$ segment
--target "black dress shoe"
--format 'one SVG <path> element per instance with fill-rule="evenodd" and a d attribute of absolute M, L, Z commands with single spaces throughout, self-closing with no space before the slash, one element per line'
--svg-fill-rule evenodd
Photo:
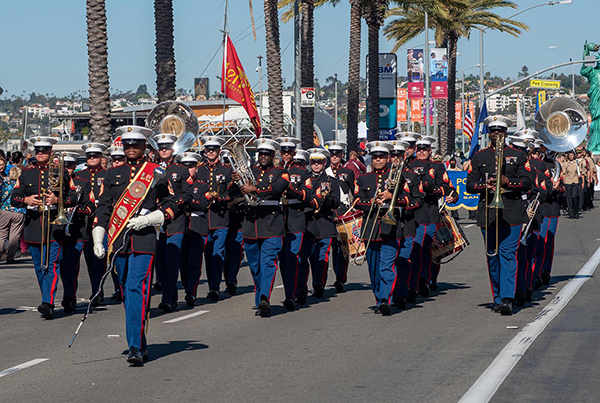
<path fill-rule="evenodd" d="M 45 303 L 43 303 L 38 306 L 38 312 L 42 314 L 42 315 L 46 320 L 50 320 L 54 318 L 54 308 L 51 304 Z"/>
<path fill-rule="evenodd" d="M 133 347 L 131 348 L 130 348 L 127 360 L 128 364 L 129 363 L 133 366 L 143 366 L 144 364 L 144 360 L 142 355 L 139 349 Z"/>
<path fill-rule="evenodd" d="M 543 283 L 543 285 L 548 285 L 550 284 L 551 276 L 550 272 L 546 271 L 543 271 L 541 274 L 541 279 Z"/>
<path fill-rule="evenodd" d="M 525 301 L 527 297 L 526 291 L 523 291 L 521 290 L 516 292 L 515 299 L 516 299 L 515 304 L 516 305 L 521 307 L 525 305 Z"/>
<path fill-rule="evenodd" d="M 430 290 L 433 291 L 438 291 L 439 287 L 438 283 L 436 281 L 432 281 L 430 285 L 429 286 Z"/>
<path fill-rule="evenodd" d="M 318 283 L 316 284 L 314 284 L 313 289 L 314 289 L 313 296 L 317 298 L 322 298 L 324 293 L 324 286 Z"/>
<path fill-rule="evenodd" d="M 100 305 L 101 299 L 99 295 L 97 296 L 91 300 L 91 305 L 94 307 L 98 307 Z M 92 297 L 94 296 L 90 296 L 90 300 Z"/>
<path fill-rule="evenodd" d="M 497 313 L 501 312 L 500 311 L 500 304 L 494 304 L 493 309 L 492 307 L 492 312 Z"/>
<path fill-rule="evenodd" d="M 535 280 L 533 287 L 534 290 L 538 290 L 543 285 L 543 281 L 539 278 Z"/>
<path fill-rule="evenodd" d="M 334 286 L 336 290 L 336 292 L 341 293 L 345 292 L 344 284 L 341 281 L 337 280 L 334 282 Z"/>
<path fill-rule="evenodd" d="M 207 296 L 209 300 L 213 302 L 217 302 L 219 299 L 220 294 L 218 291 L 214 290 L 213 290 L 209 292 Z"/>
<path fill-rule="evenodd" d="M 405 309 L 406 307 L 406 299 L 400 296 L 398 296 L 394 298 L 394 304 L 397 308 L 401 309 Z"/>
<path fill-rule="evenodd" d="M 413 303 L 415 302 L 417 297 L 417 293 L 415 289 L 413 288 L 409 288 L 408 293 L 408 295 L 406 299 L 408 303 Z"/>
<path fill-rule="evenodd" d="M 170 313 L 173 312 L 173 307 L 171 304 L 163 302 L 161 302 L 160 304 L 159 302 L 158 308 L 162 310 L 166 313 Z"/>
<path fill-rule="evenodd" d="M 6 264 L 17 264 L 20 262 L 14 259 L 7 259 L 6 262 Z"/>
<path fill-rule="evenodd" d="M 64 309 L 64 311 L 65 313 L 69 313 L 73 312 L 76 308 L 76 304 L 74 300 L 70 298 L 66 298 L 62 300 L 61 304 Z"/>
<path fill-rule="evenodd" d="M 236 295 L 237 289 L 237 285 L 233 283 L 228 283 L 226 287 L 226 292 L 232 296 Z"/>
<path fill-rule="evenodd" d="M 190 294 L 187 294 L 186 292 L 185 299 L 186 303 L 188 307 L 194 307 L 195 305 L 196 297 Z"/>
<path fill-rule="evenodd" d="M 526 290 L 526 300 L 527 302 L 531 302 L 532 301 L 532 297 L 533 289 L 531 287 L 527 287 Z"/>
<path fill-rule="evenodd" d="M 149 358 L 148 350 L 146 349 L 141 352 L 142 356 L 144 362 L 146 362 L 150 359 Z"/>
<path fill-rule="evenodd" d="M 499 306 L 499 310 L 502 316 L 503 315 L 511 315 L 513 310 L 512 304 L 511 300 L 506 298 L 502 300 L 502 302 Z"/>
<path fill-rule="evenodd" d="M 162 291 L 163 287 L 162 288 L 162 283 L 157 281 L 153 284 L 153 288 L 157 291 Z"/>
<path fill-rule="evenodd" d="M 258 306 L 258 312 L 259 316 L 264 317 L 268 317 L 270 316 L 271 308 L 268 300 L 267 300 L 265 296 L 262 296 L 260 302 Z"/>
<path fill-rule="evenodd" d="M 284 300 L 283 304 L 288 311 L 294 311 L 295 309 L 295 304 L 294 300 L 288 298 Z"/>
<path fill-rule="evenodd" d="M 115 292 L 110 296 L 110 300 L 116 301 L 118 302 L 122 302 L 123 300 L 122 294 L 120 290 L 115 290 Z"/>
<path fill-rule="evenodd" d="M 387 300 L 386 299 L 382 299 L 378 308 L 382 315 L 383 316 L 390 316 L 391 314 L 391 308 Z"/>
<path fill-rule="evenodd" d="M 423 282 L 419 284 L 419 294 L 424 297 L 426 298 L 429 297 L 430 288 L 429 287 L 426 283 Z"/>
<path fill-rule="evenodd" d="M 299 290 L 297 291 L 296 302 L 300 305 L 305 305 L 306 303 L 307 296 L 307 292 L 303 290 Z"/>

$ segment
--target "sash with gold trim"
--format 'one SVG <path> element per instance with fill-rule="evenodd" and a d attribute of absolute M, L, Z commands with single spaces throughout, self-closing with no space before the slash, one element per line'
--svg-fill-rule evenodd
<path fill-rule="evenodd" d="M 144 162 L 140 170 L 135 176 L 125 190 L 115 205 L 109 221 L 108 236 L 108 254 L 112 252 L 114 243 L 125 227 L 128 221 L 139 209 L 144 201 L 147 194 L 151 187 L 154 176 L 153 174 L 157 164 L 148 162 Z"/>

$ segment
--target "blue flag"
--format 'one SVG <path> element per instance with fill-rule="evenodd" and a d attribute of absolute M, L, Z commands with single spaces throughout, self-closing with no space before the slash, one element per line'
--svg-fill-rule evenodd
<path fill-rule="evenodd" d="M 469 159 L 471 159 L 476 152 L 479 151 L 479 138 L 484 134 L 488 134 L 488 128 L 482 122 L 487 118 L 488 114 L 486 104 L 486 100 L 484 97 L 483 103 L 477 122 L 476 131 L 476 135 L 472 136 L 470 148 L 469 153 Z"/>

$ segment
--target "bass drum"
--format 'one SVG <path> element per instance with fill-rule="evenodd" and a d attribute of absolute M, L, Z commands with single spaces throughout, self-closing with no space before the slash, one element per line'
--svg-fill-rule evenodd
<path fill-rule="evenodd" d="M 469 245 L 469 243 L 462 229 L 447 210 L 445 208 L 440 212 L 441 216 L 441 222 L 437 229 L 433 240 L 431 253 L 432 255 L 432 259 L 438 264 L 444 264 L 449 262 L 452 260 Z M 444 258 L 448 257 L 452 256 L 451 258 L 445 261 L 441 261 Z"/>
<path fill-rule="evenodd" d="M 363 220 L 363 212 L 356 210 L 350 210 L 344 214 L 334 219 L 336 226 L 339 241 L 344 255 L 347 260 L 356 265 L 360 265 L 364 262 L 366 250 L 364 243 L 360 237 Z"/>

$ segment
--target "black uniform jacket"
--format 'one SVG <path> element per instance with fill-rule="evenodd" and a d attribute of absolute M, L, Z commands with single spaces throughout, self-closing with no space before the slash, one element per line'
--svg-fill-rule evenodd
<path fill-rule="evenodd" d="M 206 236 L 209 234 L 208 223 L 206 212 L 208 207 L 208 200 L 205 196 L 205 194 L 208 190 L 208 185 L 204 182 L 197 180 L 192 183 L 190 188 L 190 192 L 192 196 L 192 200 L 186 205 L 189 225 L 188 226 L 188 232 L 197 235 L 202 235 Z"/>
<path fill-rule="evenodd" d="M 262 200 L 259 206 L 249 206 L 242 226 L 243 238 L 255 239 L 285 236 L 285 226 L 282 208 L 280 201 L 283 193 L 289 186 L 289 174 L 281 168 L 272 166 L 268 168 L 253 167 L 252 171 L 256 180 L 257 195 Z"/>
<path fill-rule="evenodd" d="M 379 170 L 373 170 L 369 173 L 362 174 L 356 179 L 355 192 L 355 207 L 364 212 L 361 233 L 361 238 L 365 240 L 382 240 L 397 239 L 397 226 L 388 224 L 380 221 L 381 216 L 385 214 L 388 208 L 376 206 L 372 204 L 375 198 L 376 193 L 385 189 L 387 179 L 388 181 L 391 169 L 387 166 Z"/>
<path fill-rule="evenodd" d="M 23 235 L 26 242 L 33 243 L 42 243 L 42 224 L 41 219 L 42 213 L 37 206 L 27 206 L 24 201 L 26 197 L 34 195 L 40 195 L 42 189 L 47 190 L 49 185 L 48 179 L 49 169 L 48 164 L 41 166 L 35 166 L 24 170 L 18 180 L 13 190 L 11 198 L 11 206 L 19 208 L 26 208 L 26 214 Z M 63 204 L 65 208 L 77 205 L 77 197 L 75 192 L 70 183 L 70 177 L 66 169 L 63 174 Z M 50 240 L 64 240 L 65 236 L 64 225 L 50 225 Z M 46 225 L 57 217 L 57 206 L 47 206 L 45 211 L 49 214 L 49 220 L 44 220 Z M 59 196 L 59 191 L 54 191 L 55 195 Z"/>
<path fill-rule="evenodd" d="M 540 207 L 541 212 L 543 216 L 548 217 L 560 217 L 560 208 L 559 197 L 563 192 L 564 194 L 565 188 L 561 181 L 557 189 L 553 189 L 549 197 Z M 541 161 L 544 163 L 547 170 L 547 174 L 551 179 L 554 177 L 556 170 L 556 165 L 555 160 L 547 156 Z"/>
<path fill-rule="evenodd" d="M 207 184 L 209 189 L 205 192 L 205 197 L 209 196 L 207 192 L 214 192 L 218 193 L 218 199 L 210 205 L 208 213 L 208 222 L 210 230 L 229 227 L 228 202 L 231 200 L 230 195 L 230 188 L 232 185 L 231 172 L 231 168 L 226 167 L 218 161 L 212 164 L 207 161 L 199 165 L 196 177 L 196 179 Z"/>
<path fill-rule="evenodd" d="M 399 221 L 402 225 L 397 225 L 397 235 L 398 239 L 405 237 L 415 236 L 418 224 L 414 213 L 419 209 L 423 207 L 425 195 L 423 191 L 423 187 L 418 175 L 409 169 L 404 169 L 402 173 L 402 191 L 399 190 L 396 205 L 402 208 Z M 396 212 L 394 217 L 398 217 L 398 212 Z"/>
<path fill-rule="evenodd" d="M 73 174 L 78 178 L 89 183 L 91 188 L 88 193 L 88 197 L 91 202 L 97 205 L 99 201 L 99 196 L 102 184 L 105 177 L 108 171 L 100 166 L 96 168 L 92 169 L 90 168 L 79 171 Z"/>
<path fill-rule="evenodd" d="M 434 182 L 429 175 L 431 161 L 427 160 L 419 160 L 413 157 L 407 159 L 408 168 L 418 176 L 421 182 L 424 194 L 425 195 L 432 194 L 433 190 Z M 426 225 L 434 222 L 435 216 L 430 219 L 429 213 L 430 209 L 427 204 L 423 203 L 423 205 L 415 210 L 415 217 L 418 225 Z"/>
<path fill-rule="evenodd" d="M 549 169 L 543 161 L 531 158 L 529 161 L 534 174 L 534 182 L 531 190 L 528 195 L 526 207 L 536 198 L 539 193 L 539 205 L 537 212 L 530 228 L 530 233 L 535 230 L 539 230 L 543 219 L 542 208 L 548 201 L 551 197 L 552 191 L 552 182 Z"/>
<path fill-rule="evenodd" d="M 100 201 L 97 208 L 93 227 L 100 226 L 108 230 L 110 217 L 115 205 L 131 181 L 139 171 L 145 161 L 155 168 L 160 166 L 150 161 L 145 157 L 132 161 L 128 160 L 124 165 L 109 169 L 100 192 Z M 144 214 L 159 209 L 165 216 L 165 224 L 175 216 L 178 207 L 167 177 L 159 181 L 149 190 L 141 207 L 140 214 Z M 157 235 L 155 227 L 150 226 L 137 231 L 131 230 L 124 246 L 120 253 L 144 253 L 155 254 Z M 124 229 L 114 243 L 113 250 L 117 250 L 123 246 L 123 235 L 128 230 Z"/>
<path fill-rule="evenodd" d="M 72 207 L 69 209 L 75 212 L 72 215 L 71 224 L 67 225 L 65 229 L 67 236 L 66 240 L 71 242 L 82 241 L 88 241 L 90 237 L 89 227 L 92 221 L 90 218 L 94 213 L 96 208 L 95 204 L 89 198 L 90 193 L 92 192 L 91 187 L 89 182 L 84 180 L 79 177 L 74 175 L 72 180 L 78 199 L 77 207 Z"/>
<path fill-rule="evenodd" d="M 333 238 L 337 236 L 337 230 L 334 221 L 336 209 L 340 206 L 340 186 L 338 180 L 328 175 L 324 171 L 318 174 L 311 173 L 305 182 L 305 186 L 311 190 L 313 196 L 310 201 L 313 207 L 308 211 L 307 216 L 308 221 L 307 229 L 316 239 Z"/>
<path fill-rule="evenodd" d="M 178 208 L 175 212 L 175 218 L 171 220 L 163 226 L 167 236 L 169 236 L 180 233 L 185 233 L 187 227 L 185 211 L 185 204 L 189 202 L 192 198 L 190 191 L 191 184 L 194 182 L 190 177 L 188 168 L 182 165 L 174 163 L 173 159 L 166 164 L 166 167 L 162 164 L 160 165 L 166 168 L 167 175 L 170 185 L 173 191 Z"/>
<path fill-rule="evenodd" d="M 520 225 L 528 221 L 523 201 L 523 197 L 531 188 L 534 178 L 533 171 L 525 153 L 515 148 L 505 146 L 503 152 L 503 161 L 501 173 L 507 177 L 509 182 L 507 186 L 503 188 L 502 199 L 505 209 L 499 209 L 499 225 L 504 226 Z M 473 155 L 471 167 L 467 177 L 467 192 L 480 194 L 477 216 L 477 225 L 481 227 L 485 226 L 485 215 L 486 211 L 485 194 L 486 185 L 485 180 L 485 173 L 490 178 L 496 178 L 495 150 L 489 146 Z M 496 209 L 488 209 L 488 225 L 496 222 Z M 492 188 L 488 193 L 488 207 L 494 197 L 494 193 Z"/>
<path fill-rule="evenodd" d="M 283 197 L 285 224 L 287 233 L 305 232 L 307 228 L 307 213 L 311 208 L 310 200 L 312 196 L 312 190 L 306 187 L 306 180 L 310 177 L 310 172 L 304 167 L 293 162 L 282 169 L 289 174 L 289 187 L 285 191 Z"/>
<path fill-rule="evenodd" d="M 340 206 L 336 211 L 336 215 L 339 216 L 346 212 L 352 204 L 353 200 L 353 194 L 355 182 L 355 176 L 352 170 L 344 167 L 340 165 L 336 166 L 332 165 L 325 171 L 329 174 L 332 173 L 334 177 L 338 180 L 341 192 L 340 197 Z"/>

